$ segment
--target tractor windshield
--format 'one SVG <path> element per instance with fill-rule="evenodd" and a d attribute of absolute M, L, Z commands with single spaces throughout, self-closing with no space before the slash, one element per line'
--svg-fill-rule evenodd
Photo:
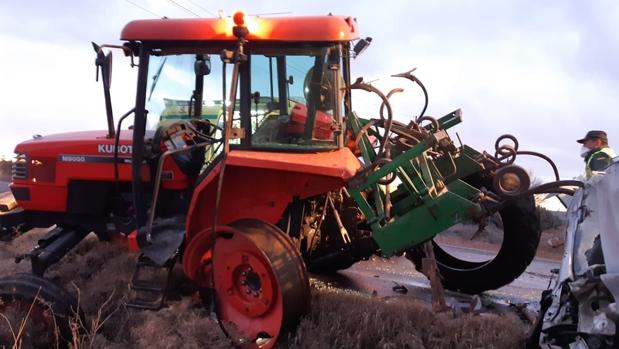
<path fill-rule="evenodd" d="M 149 78 L 146 93 L 146 108 L 148 112 L 148 124 L 151 129 L 180 119 L 199 118 L 208 120 L 213 123 L 217 123 L 222 112 L 221 88 L 222 84 L 222 62 L 218 59 L 210 60 L 210 56 L 206 55 L 186 54 L 177 54 L 179 55 L 152 56 L 149 66 Z M 196 62 L 208 62 L 209 70 L 208 75 L 202 71 L 196 72 Z M 195 87 L 201 85 L 201 90 Z"/>
<path fill-rule="evenodd" d="M 312 45 L 275 47 L 271 45 L 246 45 L 247 60 L 240 64 L 239 81 L 233 118 L 233 128 L 243 128 L 244 139 L 231 139 L 231 146 L 246 149 L 290 149 L 296 151 L 313 151 L 338 147 L 338 132 L 341 128 L 342 89 L 345 85 L 341 71 L 342 58 L 340 45 L 310 46 Z M 198 118 L 207 120 L 223 129 L 223 118 L 230 93 L 233 64 L 222 62 L 220 57 L 223 47 L 197 47 L 179 48 L 175 47 L 152 50 L 149 59 L 148 77 L 145 93 L 145 107 L 147 111 L 148 127 L 152 129 L 160 128 L 180 119 Z"/>

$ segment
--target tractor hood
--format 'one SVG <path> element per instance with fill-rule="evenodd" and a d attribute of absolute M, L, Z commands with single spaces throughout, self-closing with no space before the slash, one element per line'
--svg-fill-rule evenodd
<path fill-rule="evenodd" d="M 44 136 L 38 136 L 30 140 L 18 144 L 15 149 L 15 153 L 20 154 L 25 154 L 49 157 L 54 157 L 64 155 L 78 156 L 81 155 L 92 155 L 109 156 L 114 154 L 115 138 L 107 138 L 107 131 L 103 130 L 99 131 L 88 131 L 56 134 Z M 120 133 L 118 154 L 122 157 L 126 157 L 131 155 L 132 151 L 132 140 L 133 134 L 132 130 L 124 130 Z M 152 132 L 147 132 L 147 138 L 152 137 Z"/>
<path fill-rule="evenodd" d="M 88 194 L 98 195 L 91 193 L 85 193 L 83 188 L 71 191 L 72 183 L 107 183 L 111 185 L 100 187 L 109 189 L 114 181 L 127 182 L 132 181 L 132 141 L 133 131 L 124 129 L 120 134 L 118 150 L 118 157 L 114 157 L 115 139 L 106 137 L 107 130 L 56 134 L 37 137 L 19 144 L 15 147 L 16 157 L 12 170 L 12 179 L 11 190 L 20 207 L 27 211 L 67 212 L 70 202 L 74 203 L 70 210 L 76 210 L 86 202 Z M 141 171 L 142 179 L 146 182 L 150 180 L 149 166 L 143 165 Z M 81 198 L 80 204 L 75 204 L 76 196 Z M 151 131 L 146 137 L 153 137 Z"/>

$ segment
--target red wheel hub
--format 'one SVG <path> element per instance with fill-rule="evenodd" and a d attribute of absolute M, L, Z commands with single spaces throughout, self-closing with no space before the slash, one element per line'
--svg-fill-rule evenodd
<path fill-rule="evenodd" d="M 224 262 L 226 273 L 222 274 L 222 279 L 216 280 L 220 283 L 217 287 L 224 290 L 219 296 L 223 302 L 228 302 L 238 311 L 252 318 L 264 315 L 275 303 L 277 288 L 277 281 L 274 277 L 270 267 L 270 263 L 264 256 L 253 254 L 251 246 L 244 246 L 243 250 L 231 252 L 226 257 Z"/>

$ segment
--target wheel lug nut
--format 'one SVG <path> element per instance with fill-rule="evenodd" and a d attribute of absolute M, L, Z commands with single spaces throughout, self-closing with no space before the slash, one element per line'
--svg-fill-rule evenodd
<path fill-rule="evenodd" d="M 244 271 L 242 272 L 241 273 L 242 276 L 246 276 L 248 274 Z"/>

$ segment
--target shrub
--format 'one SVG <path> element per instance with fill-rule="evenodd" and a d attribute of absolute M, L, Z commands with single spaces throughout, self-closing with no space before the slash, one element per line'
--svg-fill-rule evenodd
<path fill-rule="evenodd" d="M 537 211 L 540 218 L 540 223 L 542 231 L 546 229 L 558 228 L 564 224 L 564 220 L 563 216 L 566 214 L 564 212 L 560 212 L 552 211 L 540 206 L 537 206 Z"/>
<path fill-rule="evenodd" d="M 11 179 L 11 169 L 12 163 L 13 162 L 2 159 L 0 159 L 0 181 L 10 181 Z"/>

